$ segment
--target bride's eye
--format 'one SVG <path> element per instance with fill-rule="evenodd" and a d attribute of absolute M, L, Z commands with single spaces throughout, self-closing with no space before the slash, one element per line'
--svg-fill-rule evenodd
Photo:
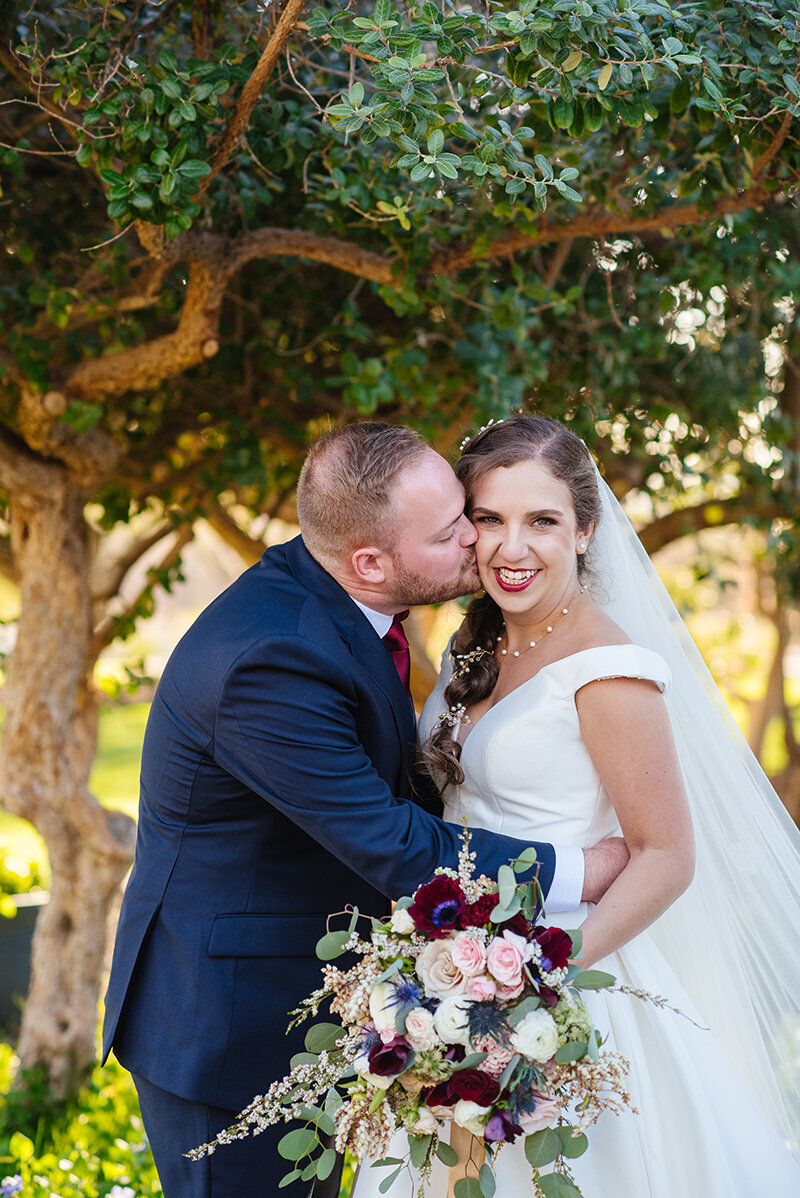
<path fill-rule="evenodd" d="M 498 517 L 492 516 L 485 515 L 481 516 L 472 516 L 472 523 L 476 525 L 491 525 L 499 523 Z"/>

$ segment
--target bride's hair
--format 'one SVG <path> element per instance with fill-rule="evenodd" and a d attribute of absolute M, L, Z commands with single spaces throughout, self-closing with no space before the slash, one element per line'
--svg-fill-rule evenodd
<path fill-rule="evenodd" d="M 542 461 L 557 480 L 565 484 L 569 489 L 578 528 L 583 531 L 600 519 L 601 506 L 593 462 L 583 442 L 565 426 L 554 420 L 537 414 L 520 413 L 488 427 L 468 441 L 454 469 L 466 492 L 466 513 L 470 513 L 471 499 L 477 484 L 493 470 L 531 460 Z M 497 680 L 498 664 L 493 651 L 503 624 L 500 608 L 487 594 L 472 599 L 453 646 L 453 653 L 463 656 L 481 648 L 487 652 L 469 661 L 468 669 L 459 671 L 457 660 L 453 677 L 443 693 L 446 711 L 474 705 L 490 694 Z M 440 785 L 461 784 L 465 777 L 460 762 L 461 747 L 454 738 L 452 724 L 440 719 L 422 752 L 423 762 Z M 579 577 L 583 577 L 587 569 L 585 554 L 576 557 Z"/>

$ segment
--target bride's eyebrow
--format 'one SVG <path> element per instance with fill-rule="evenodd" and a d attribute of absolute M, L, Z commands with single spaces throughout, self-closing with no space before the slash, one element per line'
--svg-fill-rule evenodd
<path fill-rule="evenodd" d="M 543 517 L 563 518 L 564 513 L 559 509 L 539 509 L 541 510 L 531 511 L 525 513 L 524 519 L 533 519 Z M 502 514 L 491 509 L 477 505 L 470 509 L 470 516 L 480 514 L 502 519 Z"/>

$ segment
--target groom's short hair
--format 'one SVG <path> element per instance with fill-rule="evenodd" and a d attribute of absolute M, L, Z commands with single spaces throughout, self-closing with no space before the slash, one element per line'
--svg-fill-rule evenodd
<path fill-rule="evenodd" d="M 304 462 L 297 487 L 297 512 L 303 538 L 310 553 L 323 565 L 338 562 L 359 547 L 372 544 L 391 553 L 396 535 L 394 520 L 394 491 L 402 470 L 431 449 L 412 428 L 377 422 L 362 422 L 331 430 L 313 445 Z"/>

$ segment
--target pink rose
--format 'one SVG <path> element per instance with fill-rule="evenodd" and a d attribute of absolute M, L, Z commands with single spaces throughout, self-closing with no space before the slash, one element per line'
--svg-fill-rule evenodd
<path fill-rule="evenodd" d="M 520 1113 L 517 1118 L 519 1124 L 526 1135 L 532 1134 L 556 1123 L 561 1113 L 561 1109 L 552 1099 L 540 1097 L 534 1111 L 529 1113 Z"/>
<path fill-rule="evenodd" d="M 525 984 L 525 978 L 520 978 L 519 982 L 513 985 L 501 985 L 497 987 L 496 998 L 502 1001 L 510 1001 L 520 996 L 524 990 Z"/>
<path fill-rule="evenodd" d="M 528 947 L 523 939 L 512 932 L 505 931 L 502 935 L 494 938 L 489 945 L 487 953 L 487 962 L 489 970 L 496 980 L 503 985 L 515 988 L 522 980 L 522 970 Z"/>
<path fill-rule="evenodd" d="M 405 1036 L 416 1052 L 433 1049 L 439 1042 L 434 1026 L 433 1014 L 421 1006 L 410 1011 L 406 1018 L 405 1025 Z"/>
<path fill-rule="evenodd" d="M 456 935 L 451 943 L 451 953 L 453 962 L 465 976 L 470 977 L 482 973 L 486 965 L 486 950 L 484 944 L 476 936 L 461 932 Z"/>
<path fill-rule="evenodd" d="M 484 975 L 472 977 L 468 980 L 466 993 L 469 998 L 481 1002 L 489 1002 L 493 1000 L 497 992 L 497 984 L 493 979 Z"/>
<path fill-rule="evenodd" d="M 443 999 L 451 996 L 464 994 L 467 980 L 461 970 L 456 966 L 452 956 L 452 940 L 434 939 L 427 944 L 416 960 L 416 971 L 423 984 L 426 996 Z"/>

